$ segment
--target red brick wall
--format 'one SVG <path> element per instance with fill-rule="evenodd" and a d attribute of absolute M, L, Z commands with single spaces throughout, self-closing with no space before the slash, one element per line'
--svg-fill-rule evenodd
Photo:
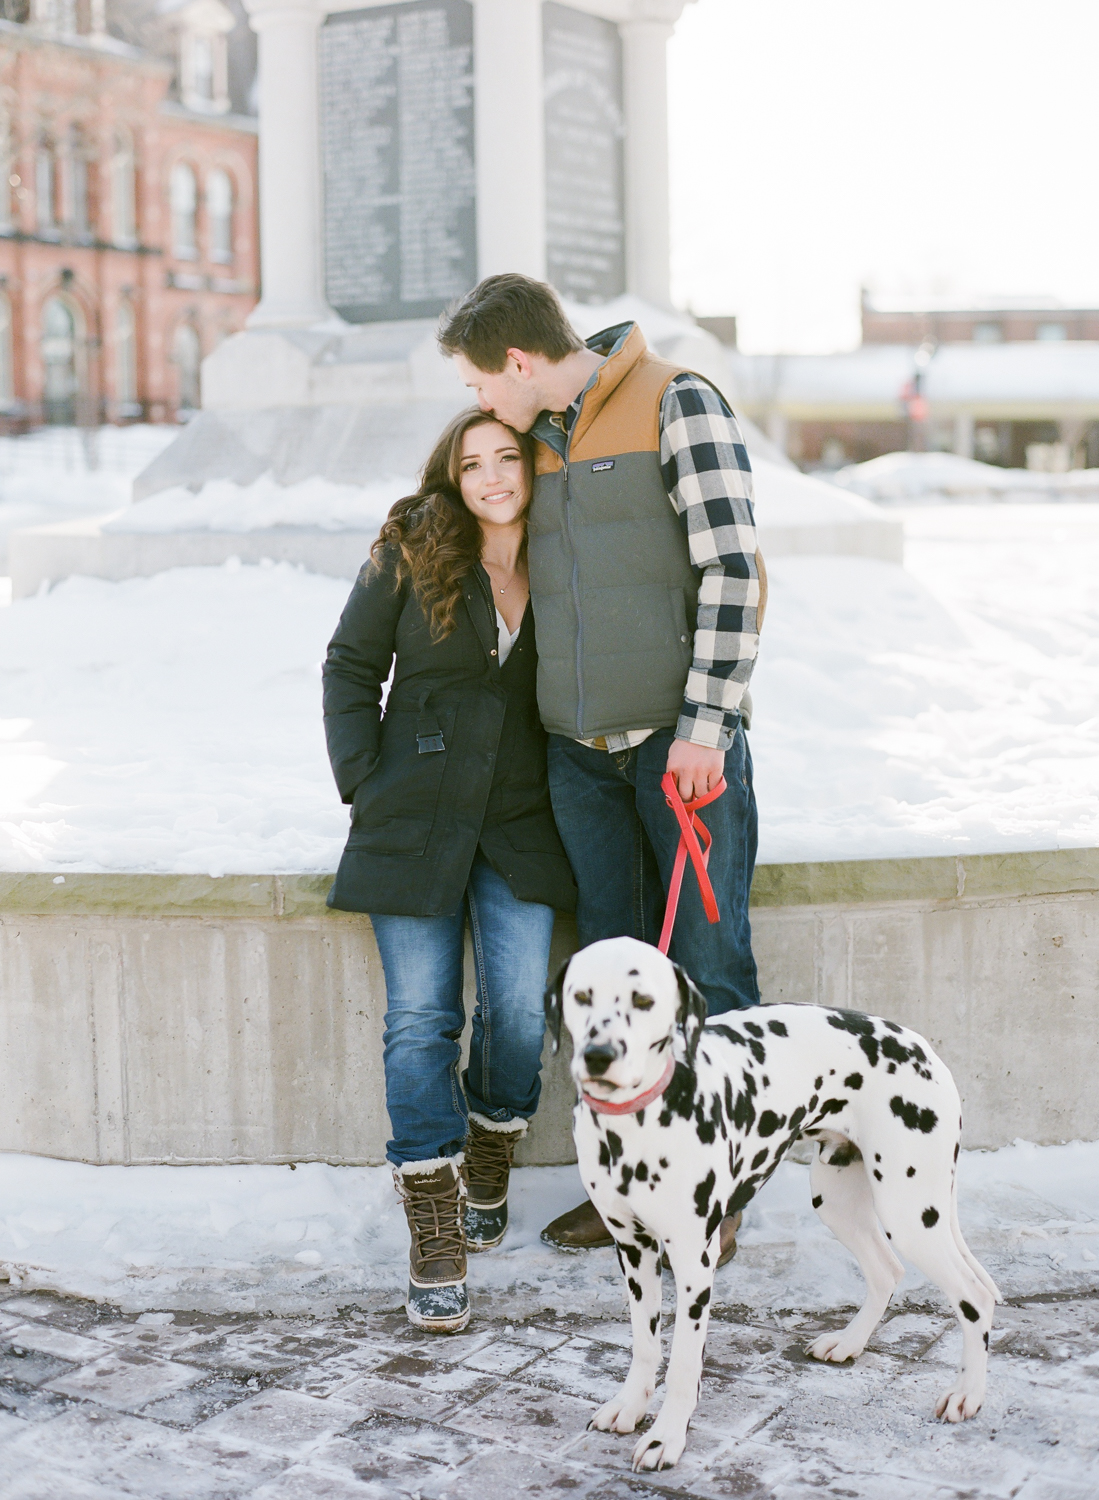
<path fill-rule="evenodd" d="M 117 330 L 119 302 L 129 300 L 136 322 L 137 399 L 147 420 L 170 420 L 179 405 L 179 372 L 170 357 L 178 325 L 186 320 L 194 326 L 204 356 L 228 333 L 240 330 L 259 293 L 255 134 L 228 121 L 191 116 L 165 100 L 170 76 L 162 62 L 115 56 L 80 41 L 68 44 L 7 32 L 0 40 L 0 100 L 7 105 L 9 120 L 12 230 L 0 236 L 0 272 L 11 308 L 12 378 L 16 420 L 41 420 L 43 395 L 42 313 L 48 298 L 59 293 L 77 315 L 81 421 L 120 417 Z M 61 148 L 75 125 L 82 132 L 88 184 L 88 244 L 63 224 L 53 236 L 39 230 L 35 155 L 44 132 Z M 110 164 L 120 128 L 133 140 L 136 174 L 136 250 L 114 247 Z M 172 255 L 168 176 L 179 159 L 188 161 L 198 178 L 197 259 L 180 261 Z M 205 177 L 216 166 L 228 171 L 234 187 L 233 262 L 225 266 L 212 262 L 204 196 Z M 65 152 L 56 155 L 59 204 L 65 192 Z"/>

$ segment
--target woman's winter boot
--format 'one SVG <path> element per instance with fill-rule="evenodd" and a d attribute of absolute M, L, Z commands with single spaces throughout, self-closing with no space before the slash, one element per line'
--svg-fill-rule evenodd
<path fill-rule="evenodd" d="M 512 1157 L 516 1144 L 527 1132 L 527 1120 L 498 1122 L 470 1113 L 462 1172 L 466 1186 L 464 1221 L 467 1245 L 470 1251 L 486 1250 L 500 1244 L 505 1234 L 508 1222 L 507 1197 Z"/>
<path fill-rule="evenodd" d="M 433 1332 L 456 1332 L 466 1327 L 471 1314 L 465 1285 L 466 1269 L 466 1247 L 462 1222 L 463 1183 L 461 1173 L 462 1156 L 454 1157 L 406 1164 L 394 1170 L 394 1182 L 405 1209 L 411 1235 L 410 1270 L 406 1314 L 413 1325 Z"/>

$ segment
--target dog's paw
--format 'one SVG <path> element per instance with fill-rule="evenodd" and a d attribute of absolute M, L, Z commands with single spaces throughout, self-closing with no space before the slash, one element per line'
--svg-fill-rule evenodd
<path fill-rule="evenodd" d="M 589 1422 L 589 1429 L 617 1432 L 623 1434 L 634 1432 L 638 1423 L 646 1415 L 652 1392 L 633 1398 L 624 1388 L 617 1396 L 598 1409 Z"/>
<path fill-rule="evenodd" d="M 847 1336 L 847 1330 L 828 1332 L 819 1338 L 808 1348 L 807 1353 L 811 1358 L 821 1361 L 841 1363 L 846 1360 L 856 1358 L 863 1352 L 865 1345 L 863 1341 L 852 1339 Z"/>
<path fill-rule="evenodd" d="M 977 1416 L 983 1402 L 983 1393 L 961 1390 L 952 1390 L 942 1394 L 935 1408 L 936 1416 L 946 1421 L 956 1423 Z"/>
<path fill-rule="evenodd" d="M 654 1471 L 673 1467 L 682 1455 L 686 1443 L 687 1425 L 665 1421 L 661 1414 L 636 1445 L 633 1453 L 632 1466 L 634 1471 Z"/>

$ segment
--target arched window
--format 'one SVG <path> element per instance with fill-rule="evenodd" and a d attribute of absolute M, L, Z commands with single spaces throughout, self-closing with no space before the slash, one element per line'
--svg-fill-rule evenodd
<path fill-rule="evenodd" d="M 129 416 L 135 415 L 134 407 L 137 399 L 136 321 L 133 308 L 129 301 L 123 300 L 119 305 L 116 315 L 115 338 L 115 396 L 120 415 Z"/>
<path fill-rule="evenodd" d="M 209 259 L 215 263 L 228 264 L 233 261 L 233 183 L 227 171 L 217 167 L 209 173 L 206 180 L 206 203 L 209 239 Z"/>
<path fill-rule="evenodd" d="M 35 162 L 36 216 L 39 231 L 51 232 L 56 226 L 56 164 L 52 143 L 43 137 L 37 148 Z"/>
<path fill-rule="evenodd" d="M 200 375 L 201 351 L 198 333 L 191 323 L 181 323 L 177 328 L 173 341 L 172 358 L 178 369 L 179 391 L 178 406 L 180 413 L 192 413 L 200 407 Z"/>
<path fill-rule="evenodd" d="M 194 170 L 186 163 L 178 161 L 171 171 L 170 184 L 170 195 L 173 254 L 180 259 L 195 259 L 197 255 L 196 234 L 197 185 Z"/>
<path fill-rule="evenodd" d="M 41 348 L 44 367 L 43 399 L 46 422 L 72 425 L 76 419 L 76 401 L 78 392 L 77 339 L 77 325 L 72 308 L 59 295 L 48 299 L 43 307 Z"/>
<path fill-rule="evenodd" d="M 13 172 L 13 163 L 10 124 L 7 114 L 0 111 L 0 234 L 10 232 L 14 226 L 12 207 L 12 196 L 10 179 Z"/>
<path fill-rule="evenodd" d="M 137 244 L 136 221 L 135 164 L 132 143 L 128 135 L 120 132 L 116 136 L 110 167 L 111 187 L 112 239 L 117 246 L 128 248 Z"/>
<path fill-rule="evenodd" d="M 66 207 L 65 218 L 66 225 L 76 237 L 87 237 L 89 222 L 87 149 L 85 140 L 79 127 L 73 126 L 70 132 L 68 144 Z"/>
<path fill-rule="evenodd" d="M 0 292 L 0 409 L 8 406 L 14 401 L 14 383 L 12 317 L 10 301 L 6 293 Z"/>

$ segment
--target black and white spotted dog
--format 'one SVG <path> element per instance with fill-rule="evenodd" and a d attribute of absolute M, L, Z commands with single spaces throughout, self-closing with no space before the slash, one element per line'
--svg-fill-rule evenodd
<path fill-rule="evenodd" d="M 811 1172 L 813 1207 L 859 1262 L 867 1287 L 864 1305 L 845 1329 L 819 1337 L 808 1351 L 816 1359 L 840 1362 L 861 1354 L 903 1274 L 898 1251 L 940 1287 L 956 1311 L 964 1339 L 957 1381 L 939 1399 L 936 1414 L 954 1422 L 976 1415 L 984 1396 L 989 1332 L 998 1289 L 965 1245 L 958 1224 L 955 1183 L 960 1124 L 959 1095 L 949 1071 L 919 1036 L 892 1022 L 852 1012 L 791 1003 L 726 1014 L 707 1023 L 704 999 L 682 972 L 654 948 L 626 937 L 597 942 L 574 956 L 547 993 L 547 1015 L 557 1037 L 563 1017 L 573 1042 L 572 1072 L 579 1091 L 573 1126 L 580 1170 L 590 1197 L 614 1235 L 630 1296 L 634 1357 L 618 1395 L 595 1413 L 590 1426 L 625 1433 L 635 1431 L 654 1393 L 660 1356 L 661 1250 L 666 1252 L 676 1283 L 676 1319 L 662 1408 L 633 1451 L 634 1469 L 662 1469 L 679 1461 L 698 1396 L 721 1217 L 746 1206 L 799 1134 L 820 1143 Z"/>

